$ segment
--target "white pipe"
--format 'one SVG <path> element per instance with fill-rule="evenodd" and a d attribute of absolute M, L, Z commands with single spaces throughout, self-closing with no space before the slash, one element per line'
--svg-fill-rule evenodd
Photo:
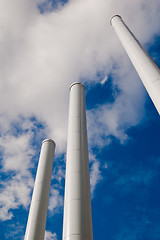
<path fill-rule="evenodd" d="M 142 81 L 155 106 L 159 114 L 160 114 L 160 70 L 156 64 L 140 43 L 135 37 L 119 15 L 114 15 L 111 19 L 110 21 L 116 33 L 119 38 L 129 57 L 134 66 Z"/>
<path fill-rule="evenodd" d="M 84 86 L 80 83 L 73 83 L 70 88 L 70 97 L 69 116 L 68 131 L 67 154 L 66 167 L 65 190 L 64 210 L 63 229 L 63 240 L 93 240 L 92 231 L 92 220 L 91 211 L 90 188 L 89 172 L 88 153 L 87 135 L 86 124 L 85 96 L 85 91 Z"/>
<path fill-rule="evenodd" d="M 45 229 L 47 213 L 49 194 L 51 179 L 53 160 L 54 153 L 55 149 L 55 145 L 54 141 L 50 139 L 45 139 L 42 143 L 41 151 L 39 161 L 36 177 L 33 193 L 32 198 L 29 214 L 26 231 L 24 240 L 44 240 Z"/>

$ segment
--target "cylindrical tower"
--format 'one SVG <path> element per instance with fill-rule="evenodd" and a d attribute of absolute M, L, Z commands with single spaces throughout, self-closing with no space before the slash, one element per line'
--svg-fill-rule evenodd
<path fill-rule="evenodd" d="M 63 240 L 93 240 L 92 231 L 91 203 L 90 196 L 90 185 L 89 174 L 88 151 L 86 123 L 85 97 L 85 91 L 84 87 L 81 83 L 78 82 L 71 84 L 70 91 L 69 120 L 68 125 L 68 131 L 67 154 L 66 166 L 65 189 L 64 211 L 63 228 Z"/>
<path fill-rule="evenodd" d="M 55 145 L 54 141 L 50 139 L 47 139 L 42 142 L 42 146 L 39 161 L 36 177 L 33 193 L 32 198 L 29 214 L 26 231 L 24 240 L 44 240 L 45 229 L 47 213 L 49 194 L 51 179 L 52 168 L 53 162 L 54 153 L 55 149 Z"/>
<path fill-rule="evenodd" d="M 143 83 L 155 106 L 159 114 L 160 114 L 160 70 L 156 64 L 140 43 L 135 37 L 119 15 L 115 15 L 111 18 L 110 22 L 118 36 L 130 59 L 133 64 Z"/>

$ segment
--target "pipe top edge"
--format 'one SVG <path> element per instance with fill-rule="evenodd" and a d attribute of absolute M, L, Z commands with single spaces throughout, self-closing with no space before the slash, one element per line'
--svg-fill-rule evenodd
<path fill-rule="evenodd" d="M 117 14 L 113 15 L 110 19 L 110 23 L 112 26 L 112 19 L 115 17 L 119 17 L 122 21 L 122 17 L 120 15 Z"/>
<path fill-rule="evenodd" d="M 55 146 L 55 142 L 51 139 L 44 139 L 42 142 L 42 144 L 46 142 L 53 143 Z"/>
<path fill-rule="evenodd" d="M 70 91 L 71 89 L 74 85 L 75 85 L 79 84 L 80 85 L 84 88 L 85 88 L 83 84 L 80 82 L 75 82 L 73 83 L 72 83 L 69 89 Z"/>

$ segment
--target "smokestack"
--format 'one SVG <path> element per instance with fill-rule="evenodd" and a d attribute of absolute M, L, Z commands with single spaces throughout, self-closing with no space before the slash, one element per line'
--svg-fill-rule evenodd
<path fill-rule="evenodd" d="M 111 18 L 110 22 L 120 40 L 128 55 L 144 85 L 154 104 L 159 114 L 160 114 L 160 70 L 156 64 L 140 43 L 135 37 L 119 15 L 115 15 Z"/>
<path fill-rule="evenodd" d="M 55 149 L 55 145 L 54 141 L 50 139 L 45 139 L 42 143 L 41 151 L 39 161 L 36 177 L 33 193 L 32 198 L 29 214 L 26 231 L 24 240 L 44 240 L 45 229 L 47 213 L 49 194 L 51 179 L 52 168 L 53 162 L 53 158 Z"/>
<path fill-rule="evenodd" d="M 67 154 L 66 167 L 65 190 L 64 210 L 63 229 L 63 240 L 93 240 L 92 231 L 91 203 L 90 196 L 90 186 L 89 173 L 88 152 L 86 122 L 85 97 L 85 91 L 84 86 L 80 83 L 76 82 L 71 85 L 70 90 L 70 97 L 69 116 L 68 131 Z"/>

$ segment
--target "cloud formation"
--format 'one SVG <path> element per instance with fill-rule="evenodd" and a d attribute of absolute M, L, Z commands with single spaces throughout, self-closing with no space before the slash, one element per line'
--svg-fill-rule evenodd
<path fill-rule="evenodd" d="M 0 138 L 1 160 L 1 183 L 0 202 L 1 212 L 0 219 L 3 220 L 11 219 L 13 215 L 11 209 L 17 209 L 21 204 L 25 208 L 27 208 L 30 202 L 30 195 L 33 185 L 34 180 L 30 171 L 30 169 L 35 165 L 31 162 L 35 154 L 33 147 L 31 147 L 31 142 L 33 135 L 32 131 L 35 127 L 34 124 L 28 126 L 28 120 L 23 120 L 21 126 L 21 119 L 18 123 L 19 133 L 17 133 L 17 128 L 12 125 L 7 131 L 1 132 L 2 136 Z M 17 124 L 14 125 L 17 126 Z"/>
<path fill-rule="evenodd" d="M 45 231 L 45 236 L 44 240 L 57 240 L 57 236 L 56 233 L 52 233 L 49 231 Z"/>
<path fill-rule="evenodd" d="M 96 76 L 97 72 L 104 72 L 107 74 L 114 74 L 113 66 L 117 63 L 118 69 L 116 69 L 117 76 L 122 76 L 116 83 L 120 89 L 123 82 L 124 74 L 129 73 L 130 66 L 127 62 L 128 60 L 109 23 L 109 18 L 115 13 L 119 12 L 130 25 L 137 34 L 138 38 L 142 39 L 145 44 L 159 31 L 158 21 L 160 4 L 156 1 L 151 5 L 150 1 L 143 0 L 128 4 L 126 1 L 89 1 L 70 1 L 63 7 L 42 15 L 38 10 L 37 5 L 42 1 L 22 1 L 16 0 L 13 5 L 8 1 L 2 1 L 1 16 L 1 47 L 2 51 L 0 63 L 1 81 L 1 102 L 0 106 L 1 112 L 7 114 L 10 121 L 17 117 L 18 114 L 29 115 L 36 115 L 37 118 L 45 122 L 51 136 L 56 140 L 59 151 L 64 151 L 66 144 L 68 99 L 68 89 L 70 84 L 74 81 L 78 81 L 82 79 L 86 79 L 94 85 L 97 81 Z M 139 85 L 135 86 L 135 91 L 128 83 L 128 88 L 124 90 L 124 97 L 132 89 L 133 92 L 141 91 Z M 136 115 L 136 110 L 131 108 L 131 114 Z M 144 21 L 147 22 L 147 28 L 144 28 Z M 141 30 L 143 26 L 144 31 L 142 36 Z M 124 99 L 119 99 L 120 105 Z M 118 124 L 118 119 L 116 120 L 115 124 Z M 152 18 L 153 15 L 157 17 Z M 132 103 L 133 97 L 130 101 Z M 130 106 L 126 108 L 129 110 Z"/>
<path fill-rule="evenodd" d="M 119 90 L 113 103 L 103 103 L 87 111 L 88 127 L 89 150 L 96 146 L 100 149 L 111 143 L 111 136 L 116 137 L 123 144 L 128 138 L 126 131 L 129 127 L 139 124 L 144 115 L 145 92 L 121 45 L 109 23 L 110 18 L 114 13 L 119 13 L 144 45 L 148 47 L 149 42 L 153 42 L 156 35 L 160 34 L 159 26 L 160 18 L 160 4 L 159 0 L 152 2 L 148 0 L 125 1 L 115 0 L 71 0 L 64 5 L 59 5 L 55 8 L 46 4 L 42 15 L 38 6 L 42 6 L 46 1 L 38 0 L 17 0 L 13 1 L 2 0 L 0 11 L 0 122 L 1 163 L 3 175 L 12 173 L 12 177 L 2 182 L 2 187 L 0 204 L 2 209 L 1 220 L 12 219 L 11 209 L 15 209 L 21 206 L 27 208 L 30 201 L 30 195 L 33 184 L 32 172 L 29 166 L 33 166 L 31 160 L 36 152 L 32 144 L 33 136 L 40 140 L 44 135 L 55 140 L 57 148 L 57 155 L 66 152 L 66 143 L 69 93 L 68 88 L 73 81 L 82 81 L 90 89 L 98 83 L 107 84 L 108 77 L 112 75 L 113 83 Z M 100 177 L 100 162 L 96 159 L 91 166 L 91 183 L 93 192 Z M 49 210 L 57 208 L 57 203 L 63 200 L 58 190 L 52 190 Z M 40 128 L 35 126 L 32 116 L 46 128 L 41 132 Z M 49 237 L 54 239 L 55 234 L 47 233 Z M 16 121 L 18 128 L 13 127 Z M 97 76 L 98 72 L 102 78 Z M 114 87 L 112 93 L 114 96 Z M 21 135 L 19 132 L 21 127 Z"/>

